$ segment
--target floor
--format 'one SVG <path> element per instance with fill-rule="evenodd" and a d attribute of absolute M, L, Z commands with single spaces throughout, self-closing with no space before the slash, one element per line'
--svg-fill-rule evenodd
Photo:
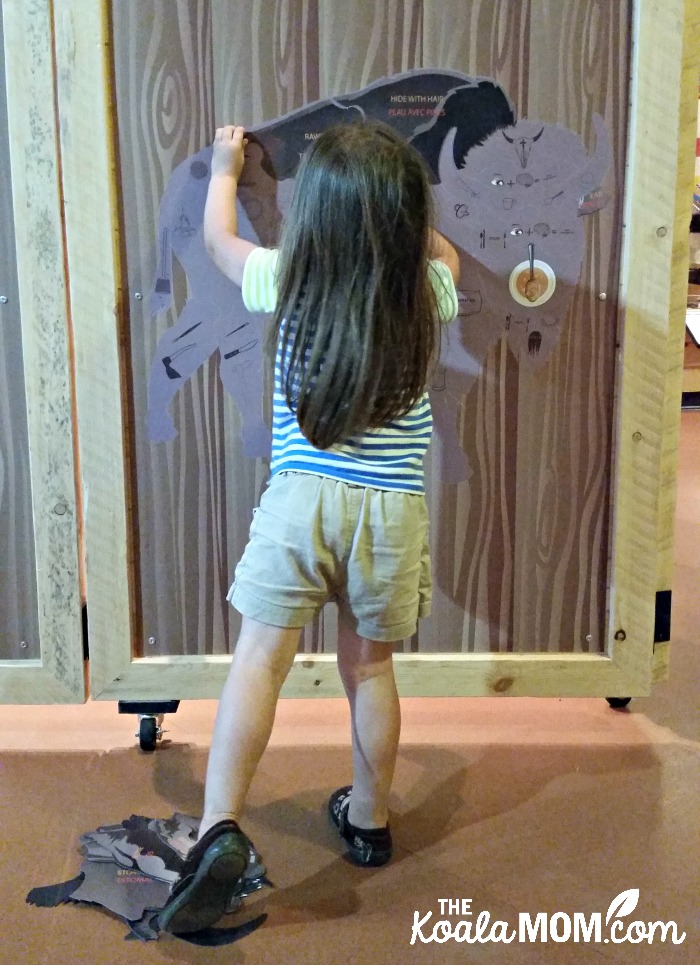
<path fill-rule="evenodd" d="M 384 868 L 364 871 L 349 864 L 323 813 L 328 792 L 348 779 L 347 710 L 339 700 L 282 701 L 270 746 L 252 788 L 246 830 L 265 858 L 276 888 L 259 891 L 223 923 L 231 928 L 266 913 L 263 926 L 225 947 L 203 947 L 167 936 L 148 943 L 125 941 L 125 924 L 92 906 L 72 904 L 42 909 L 24 903 L 29 889 L 72 879 L 80 869 L 79 834 L 137 813 L 160 817 L 200 811 L 207 750 L 216 704 L 186 701 L 165 723 L 167 739 L 154 755 L 141 754 L 135 747 L 133 717 L 118 717 L 114 703 L 91 703 L 81 707 L 0 708 L 0 766 L 2 963 L 148 963 L 152 962 L 303 963 L 498 963 L 688 963 L 700 961 L 700 726 L 698 625 L 700 614 L 700 412 L 683 413 L 670 679 L 620 713 L 599 699 L 405 699 L 402 738 L 392 804 L 396 858 Z M 592 943 L 566 941 L 519 942 L 517 932 L 520 913 L 547 913 L 556 938 L 577 913 L 602 915 L 602 941 Z M 628 922 L 676 922 L 679 945 L 659 938 L 637 944 L 605 942 L 607 911 Z M 480 913 L 490 915 L 484 936 L 498 919 L 517 935 L 513 942 L 460 942 L 441 930 L 427 943 L 436 920 L 475 921 Z M 460 900 L 460 914 L 441 914 L 442 899 Z"/>

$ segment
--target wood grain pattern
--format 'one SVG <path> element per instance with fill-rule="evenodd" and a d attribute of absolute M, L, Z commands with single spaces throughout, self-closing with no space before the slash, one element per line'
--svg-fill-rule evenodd
<path fill-rule="evenodd" d="M 554 8 L 545 0 L 521 4 L 416 0 L 340 4 L 331 0 L 277 0 L 273 5 L 251 0 L 233 6 L 220 0 L 177 3 L 168 19 L 157 1 L 147 4 L 121 3 L 115 9 L 115 48 L 129 290 L 146 292 L 153 273 L 157 205 L 169 173 L 180 160 L 207 142 L 214 126 L 235 119 L 251 125 L 278 116 L 313 99 L 358 89 L 380 77 L 418 66 L 450 68 L 498 80 L 506 90 L 518 114 L 570 126 L 590 142 L 592 111 L 602 112 L 614 132 L 616 165 L 610 209 L 592 218 L 582 284 L 558 350 L 544 374 L 525 373 L 502 344 L 491 348 L 479 384 L 460 403 L 462 442 L 474 471 L 469 482 L 450 487 L 439 480 L 439 440 L 435 441 L 428 471 L 435 584 L 433 614 L 405 649 L 425 652 L 570 649 L 603 649 L 608 524 L 616 279 L 625 130 L 625 41 L 629 28 L 629 4 L 571 0 Z M 239 618 L 217 602 L 244 547 L 250 515 L 265 479 L 265 464 L 248 465 L 237 441 L 238 416 L 232 401 L 222 396 L 213 359 L 175 400 L 180 436 L 174 443 L 150 444 L 143 438 L 144 386 L 159 334 L 174 321 L 172 312 L 153 322 L 131 298 L 132 344 L 143 638 L 157 641 L 143 653 L 223 652 L 234 644 Z M 305 636 L 302 650 L 333 649 L 335 639 L 317 623 Z M 602 304 L 590 293 L 609 289 L 611 298 Z"/>
<path fill-rule="evenodd" d="M 15 261 L 16 257 L 8 140 L 2 12 L 0 8 L 0 76 L 3 81 L 0 97 L 0 294 L 7 300 L 0 305 L 0 551 L 2 577 L 0 581 L 0 660 L 38 659 L 40 655 L 35 560 L 24 371 L 22 356 L 21 317 Z"/>
<path fill-rule="evenodd" d="M 224 0 L 212 0 L 212 13 L 214 56 L 214 74 L 215 126 L 236 121 L 251 126 L 274 118 L 319 98 L 318 61 L 318 0 L 274 0 L 264 3 L 259 0 L 244 0 L 233 5 Z"/>
<path fill-rule="evenodd" d="M 84 699 L 77 534 L 68 327 L 56 128 L 50 10 L 46 4 L 3 3 L 3 22 L 8 131 L 19 304 L 17 319 L 21 318 L 27 434 L 29 448 L 38 615 L 38 657 L 4 666 L 0 678 L 0 698 L 9 702 L 23 701 L 29 693 L 31 702 L 53 701 L 74 702 Z"/>
<path fill-rule="evenodd" d="M 614 662 L 602 655 L 541 653 L 535 657 L 502 653 L 482 654 L 399 654 L 394 659 L 397 684 L 401 696 L 600 696 L 615 693 L 637 696 L 648 694 L 648 689 L 631 684 Z M 132 663 L 102 695 L 103 699 L 123 699 L 126 692 L 135 700 L 208 698 L 220 693 L 228 673 L 230 661 L 226 656 L 195 656 L 146 658 Z M 344 693 L 333 654 L 299 655 L 282 689 L 281 697 L 343 697 Z"/>
<path fill-rule="evenodd" d="M 149 295 L 156 272 L 158 207 L 171 171 L 210 140 L 213 122 L 211 19 L 209 1 L 170 3 L 120 3 L 114 7 L 114 48 L 122 191 L 131 336 L 132 441 L 135 464 L 141 626 L 136 640 L 137 654 L 219 652 L 226 648 L 228 609 L 224 599 L 227 569 L 223 397 L 216 359 L 209 359 L 171 404 L 180 435 L 172 442 L 152 444 L 146 436 L 144 417 L 150 365 L 160 336 L 174 321 L 187 296 L 182 272 L 175 274 L 173 308 L 154 319 L 149 317 Z"/>
<path fill-rule="evenodd" d="M 538 5 L 533 11 L 532 31 L 542 48 L 552 52 L 545 63 L 531 44 L 528 114 L 545 121 L 562 123 L 579 133 L 592 152 L 591 124 L 593 112 L 605 116 L 613 141 L 613 169 L 605 182 L 612 199 L 606 208 L 588 219 L 583 269 L 563 337 L 543 380 L 521 369 L 518 408 L 518 504 L 516 510 L 516 568 L 520 581 L 515 593 L 515 630 L 518 649 L 604 650 L 610 501 L 609 487 L 613 430 L 613 399 L 618 311 L 617 298 L 626 137 L 625 105 L 627 93 L 630 9 L 627 3 L 602 4 L 588 0 L 574 0 L 557 5 Z M 564 82 L 549 86 L 552 73 Z"/>
<path fill-rule="evenodd" d="M 691 4 L 643 0 L 637 39 L 623 275 L 625 317 L 616 459 L 611 458 L 611 303 L 597 300 L 601 286 L 615 286 L 617 265 L 603 257 L 619 238 L 618 212 L 611 207 L 590 235 L 583 279 L 561 344 L 546 370 L 535 377 L 515 366 L 504 344 L 494 347 L 486 362 L 485 375 L 461 405 L 461 434 L 479 456 L 472 481 L 455 497 L 448 592 L 464 602 L 458 630 L 463 650 L 520 648 L 530 632 L 539 648 L 559 643 L 562 624 L 570 620 L 572 649 L 582 648 L 581 633 L 600 613 L 604 586 L 581 591 L 582 573 L 593 572 L 605 538 L 608 471 L 616 467 L 612 619 L 602 645 L 608 653 L 472 653 L 435 657 L 429 648 L 441 638 L 422 636 L 418 644 L 426 652 L 397 658 L 398 681 L 403 693 L 574 694 L 647 693 L 651 677 L 649 638 L 653 622 L 653 595 L 669 578 L 682 346 L 682 294 L 685 263 L 685 188 L 691 155 L 700 34 L 700 17 Z M 109 206 L 98 189 L 109 180 L 106 124 L 96 151 L 90 107 L 104 119 L 106 104 L 94 95 L 101 68 L 99 16 L 83 17 L 75 0 L 55 0 L 52 26 L 48 6 L 6 2 L 10 149 L 17 224 L 18 281 L 39 576 L 37 587 L 41 658 L 4 662 L 0 674 L 0 699 L 26 702 L 81 699 L 82 676 L 67 340 L 50 38 L 56 36 L 71 302 L 81 332 L 76 341 L 81 388 L 86 461 L 97 488 L 99 523 L 113 528 L 99 535 L 94 521 L 88 528 L 88 551 L 98 557 L 90 581 L 105 697 L 209 696 L 220 688 L 227 665 L 223 608 L 211 615 L 212 575 L 218 580 L 232 530 L 246 523 L 230 521 L 224 476 L 238 469 L 218 448 L 236 414 L 205 379 L 187 403 L 182 423 L 193 441 L 185 454 L 173 447 L 164 464 L 167 476 L 146 478 L 145 506 L 160 500 L 178 527 L 157 563 L 177 548 L 177 565 L 197 563 L 192 582 L 177 571 L 185 656 L 165 657 L 132 661 L 129 639 L 109 639 L 124 617 L 124 585 L 110 589 L 108 572 L 125 567 L 126 533 L 119 530 L 120 507 L 107 505 L 108 474 L 119 469 L 122 430 L 116 419 L 119 347 L 112 334 L 115 287 Z M 624 6 L 570 1 L 564 6 L 521 7 L 530 18 L 528 67 L 516 67 L 502 54 L 517 32 L 492 23 L 493 65 L 511 65 L 529 112 L 589 132 L 594 109 L 617 118 L 616 137 L 623 139 L 625 63 L 611 37 L 624 34 Z M 201 125 L 178 126 L 178 103 L 210 117 L 213 64 L 211 25 L 202 4 L 177 7 L 180 69 L 202 82 L 154 68 L 158 56 L 145 59 L 159 96 L 138 100 L 158 129 L 160 159 L 191 152 Z M 419 45 L 452 41 L 445 29 L 427 28 L 426 5 L 389 3 L 355 29 L 368 43 L 356 56 L 338 60 L 350 83 L 353 69 L 370 78 L 378 64 L 410 63 Z M 310 21 L 312 6 L 278 6 L 280 63 L 285 80 L 276 93 L 304 89 L 291 61 L 306 49 L 298 30 Z M 552 70 L 535 57 L 533 37 L 563 37 L 572 25 L 585 36 L 573 80 L 565 57 L 557 68 L 566 79 L 551 98 L 541 96 Z M 332 656 L 313 655 L 297 664 L 284 691 L 288 696 L 340 694 Z M 307 649 L 322 650 L 334 635 L 332 610 L 311 631 Z M 517 408 L 516 489 L 509 466 L 513 402 Z M 262 482 L 260 465 L 246 469 L 243 504 Z M 318 32 L 344 19 L 328 5 L 319 9 Z M 401 22 L 402 46 L 382 43 L 384 26 Z M 146 589 L 154 556 L 145 532 L 141 568 Z M 146 16 L 150 55 L 164 42 L 158 26 Z M 166 170 L 145 150 L 152 188 Z M 623 152 L 617 149 L 611 184 L 621 185 Z M 483 25 L 488 4 L 471 6 L 471 22 Z M 96 177 L 79 191 L 86 156 Z M 218 643 L 222 657 L 198 656 Z M 46 135 L 35 151 L 36 124 Z M 152 129 L 143 123 L 135 133 L 145 139 Z M 625 640 L 609 638 L 618 627 L 625 629 Z M 513 564 L 502 551 L 514 542 Z M 543 605 L 528 614 L 533 594 Z M 513 573 L 513 606 L 506 590 Z"/>
<path fill-rule="evenodd" d="M 124 376 L 128 358 L 123 291 L 118 280 L 120 258 L 117 210 L 117 185 L 111 173 L 117 168 L 113 139 L 115 113 L 110 89 L 105 82 L 109 71 L 110 47 L 105 2 L 86 7 L 75 0 L 55 0 L 52 5 L 56 63 L 62 65 L 56 76 L 56 101 L 60 106 L 60 144 L 65 236 L 76 382 L 77 428 L 80 448 L 87 575 L 91 694 L 95 697 L 132 657 L 132 614 L 138 614 L 137 601 L 133 596 L 132 558 L 136 553 L 128 526 L 129 474 L 124 462 L 128 439 L 125 432 L 130 396 Z"/>
<path fill-rule="evenodd" d="M 319 0 L 319 33 L 320 97 L 333 96 L 362 88 L 377 79 L 422 65 L 422 0 L 364 0 L 351 4 L 338 3 L 334 0 Z"/>

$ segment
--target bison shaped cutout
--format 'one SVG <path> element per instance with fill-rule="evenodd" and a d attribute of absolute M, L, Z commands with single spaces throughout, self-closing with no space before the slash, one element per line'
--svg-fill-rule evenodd
<path fill-rule="evenodd" d="M 456 426 L 457 403 L 477 379 L 489 348 L 505 334 L 510 349 L 525 365 L 543 365 L 559 339 L 580 275 L 585 244 L 584 220 L 607 202 L 601 187 L 611 161 L 610 141 L 603 119 L 594 115 L 596 146 L 590 155 L 578 134 L 564 127 L 517 118 L 505 92 L 494 81 L 449 71 L 415 70 L 375 82 L 360 91 L 319 101 L 248 131 L 247 161 L 238 190 L 238 234 L 259 245 L 274 246 L 291 194 L 300 156 L 318 134 L 332 125 L 373 118 L 390 124 L 418 149 L 431 173 L 438 229 L 457 247 L 461 264 L 458 319 L 446 330 L 432 391 L 436 431 L 443 437 L 446 479 L 453 482 L 468 475 L 467 459 L 460 450 Z M 153 317 L 170 307 L 173 300 L 173 256 L 180 262 L 188 281 L 188 295 L 175 324 L 160 337 L 149 377 L 148 433 L 152 441 L 168 441 L 178 434 L 167 408 L 178 390 L 211 355 L 218 351 L 220 378 L 241 412 L 243 450 L 249 458 L 270 455 L 270 432 L 263 415 L 264 320 L 249 313 L 243 305 L 240 290 L 217 269 L 207 255 L 201 232 L 210 169 L 211 147 L 206 147 L 180 164 L 171 175 L 160 206 L 158 265 L 149 306 Z"/>

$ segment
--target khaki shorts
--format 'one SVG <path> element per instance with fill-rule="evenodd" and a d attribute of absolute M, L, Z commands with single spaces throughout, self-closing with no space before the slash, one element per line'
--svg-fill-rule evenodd
<path fill-rule="evenodd" d="M 428 541 L 428 516 L 425 496 L 355 486 L 317 475 L 291 472 L 275 475 L 254 512 L 249 542 L 235 572 L 234 581 L 227 598 L 240 613 L 260 622 L 283 627 L 302 627 L 311 622 L 328 600 L 337 601 L 341 617 L 363 638 L 381 641 L 397 641 L 414 635 L 418 618 L 430 615 L 431 579 Z"/>

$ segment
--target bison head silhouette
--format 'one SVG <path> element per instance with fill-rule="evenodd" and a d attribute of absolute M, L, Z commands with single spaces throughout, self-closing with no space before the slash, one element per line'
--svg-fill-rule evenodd
<path fill-rule="evenodd" d="M 455 158 L 456 128 L 447 133 L 439 156 L 439 182 L 434 188 L 438 211 L 438 228 L 466 254 L 462 277 L 463 315 L 488 314 L 495 333 L 506 331 L 509 344 L 516 355 L 534 357 L 543 362 L 554 347 L 580 277 L 585 238 L 583 218 L 606 204 L 601 185 L 611 162 L 610 140 L 602 117 L 595 115 L 596 146 L 589 155 L 578 135 L 564 127 L 525 120 L 493 133 L 459 160 Z"/>

